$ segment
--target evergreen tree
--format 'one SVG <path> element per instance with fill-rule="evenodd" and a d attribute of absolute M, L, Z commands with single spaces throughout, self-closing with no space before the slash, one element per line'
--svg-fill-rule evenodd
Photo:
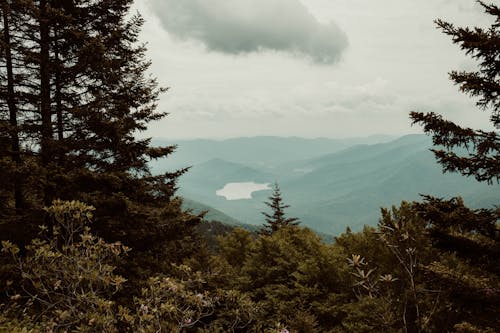
<path fill-rule="evenodd" d="M 274 183 L 273 188 L 273 192 L 268 201 L 264 203 L 271 208 L 272 214 L 261 212 L 265 217 L 265 223 L 264 227 L 260 232 L 268 235 L 273 233 L 283 227 L 288 226 L 294 226 L 300 223 L 298 219 L 293 217 L 290 218 L 285 216 L 285 209 L 289 208 L 290 206 L 283 203 L 283 201 L 280 189 L 278 183 Z"/>
<path fill-rule="evenodd" d="M 410 115 L 413 122 L 424 126 L 424 131 L 433 135 L 433 143 L 442 147 L 433 151 L 438 161 L 443 167 L 444 171 L 459 172 L 467 176 L 473 176 L 479 181 L 485 181 L 491 183 L 500 181 L 500 137 L 496 131 L 490 132 L 461 127 L 433 112 L 428 113 L 412 112 Z M 500 9 L 497 5 L 477 1 L 495 21 L 489 29 L 477 28 L 460 28 L 442 20 L 436 20 L 437 25 L 447 34 L 451 36 L 454 43 L 458 44 L 466 53 L 478 61 L 479 70 L 474 72 L 460 71 L 451 71 L 450 79 L 460 86 L 460 90 L 474 97 L 478 97 L 477 105 L 482 109 L 491 111 L 490 121 L 496 128 L 500 128 Z M 462 156 L 457 152 L 457 148 L 464 148 L 468 151 L 468 155 Z"/>
<path fill-rule="evenodd" d="M 19 66 L 19 29 L 17 29 L 15 23 L 19 18 L 18 12 L 19 6 L 19 1 L 3 1 L 0 8 L 1 12 L 0 57 L 0 102 L 0 150 L 0 160 L 2 160 L 0 168 L 0 173 L 5 182 L 2 192 L 2 207 L 0 207 L 0 214 L 5 215 L 11 207 L 15 209 L 14 215 L 19 214 L 24 205 L 23 180 L 23 176 L 20 171 L 22 170 L 22 162 L 20 142 L 20 128 L 19 124 L 21 116 L 21 112 L 19 108 L 20 98 L 20 84 L 25 78 Z"/>
<path fill-rule="evenodd" d="M 500 273 L 497 262 L 500 248 L 498 222 L 500 218 L 499 209 L 468 209 L 461 198 L 444 199 L 425 196 L 423 202 L 403 203 L 399 209 L 383 210 L 377 233 L 379 241 L 391 254 L 379 251 L 370 260 L 390 273 L 375 279 L 373 272 L 376 267 L 368 270 L 363 258 L 354 252 L 349 264 L 356 269 L 354 275 L 358 280 L 356 286 L 369 295 L 369 299 L 374 298 L 393 307 L 389 313 L 397 313 L 402 322 L 395 322 L 406 332 L 493 332 L 500 324 L 497 314 L 500 310 Z M 438 147 L 433 150 L 445 172 L 456 172 L 493 185 L 500 180 L 500 139 L 497 133 L 460 127 L 436 114 L 411 112 L 413 123 L 423 124 L 425 132 L 433 135 L 433 142 Z M 480 62 L 478 72 L 451 72 L 450 77 L 464 92 L 481 99 L 476 103 L 480 108 L 492 111 L 491 122 L 497 129 L 500 124 L 499 112 L 500 100 L 499 62 L 500 52 L 500 7 L 479 1 L 486 13 L 495 17 L 495 22 L 489 29 L 473 28 L 457 28 L 452 24 L 437 19 L 436 24 L 470 55 Z M 386 310 L 382 307 L 374 311 L 383 317 Z M 386 260 L 391 258 L 396 261 L 391 265 L 387 265 Z M 469 155 L 461 154 L 465 150 Z M 364 305 L 359 303 L 358 309 Z"/>
<path fill-rule="evenodd" d="M 471 209 L 465 206 L 461 198 L 454 198 L 447 200 L 425 196 L 424 201 L 415 205 L 415 210 L 424 220 L 428 235 L 439 254 L 439 259 L 427 265 L 424 269 L 430 289 L 440 290 L 442 296 L 454 311 L 446 310 L 438 318 L 449 328 L 461 325 L 469 325 L 477 330 L 498 327 L 500 323 L 497 315 L 500 310 L 500 271 L 497 264 L 500 253 L 499 231 L 498 224 L 500 217 L 500 209 Z"/>
<path fill-rule="evenodd" d="M 500 216 L 500 209 L 470 209 L 465 206 L 461 198 L 453 198 L 448 200 L 424 196 L 424 201 L 415 205 L 415 209 L 424 220 L 426 230 L 436 249 L 440 251 L 439 259 L 424 267 L 430 288 L 439 290 L 454 311 L 448 310 L 439 316 L 443 330 L 470 331 L 485 332 L 499 326 L 499 321 L 495 313 L 499 312 L 500 296 L 500 274 L 497 263 L 500 248 L 498 223 Z M 437 114 L 412 112 L 411 117 L 414 123 L 423 124 L 425 132 L 433 134 L 433 143 L 442 147 L 433 150 L 439 163 L 443 165 L 444 171 L 457 171 L 466 176 L 473 176 L 479 181 L 487 182 L 492 185 L 500 181 L 500 138 L 497 131 L 488 132 L 469 128 L 463 128 Z M 441 20 L 436 21 L 437 25 L 470 55 L 479 62 L 479 70 L 475 72 L 451 71 L 450 78 L 459 85 L 461 91 L 478 98 L 477 105 L 482 109 L 491 111 L 490 119 L 495 128 L 500 128 L 500 6 L 478 1 L 488 15 L 494 17 L 494 22 L 488 29 L 478 28 L 460 28 Z M 465 148 L 469 154 L 463 157 L 457 152 L 457 148 Z"/>
<path fill-rule="evenodd" d="M 26 184 L 17 184 L 14 180 L 0 195 L 12 202 L 7 208 L 28 201 L 30 205 L 22 210 L 31 213 L 33 218 L 25 218 L 23 223 L 0 223 L 0 236 L 26 243 L 38 230 L 32 226 L 46 222 L 46 215 L 42 208 L 51 204 L 54 199 L 79 200 L 96 207 L 94 232 L 110 241 L 122 240 L 134 248 L 138 259 L 141 255 L 144 268 L 149 264 L 168 265 L 168 260 L 159 260 L 160 256 L 179 261 L 185 251 L 191 251 L 190 242 L 180 245 L 178 240 L 191 238 L 192 228 L 200 219 L 181 210 L 181 200 L 175 197 L 176 179 L 186 170 L 179 170 L 152 176 L 148 166 L 149 160 L 167 157 L 176 147 L 151 147 L 149 139 L 136 139 L 137 133 L 146 130 L 148 123 L 163 118 L 166 114 L 156 110 L 158 97 L 165 89 L 159 88 L 155 79 L 145 75 L 150 63 L 145 57 L 145 46 L 139 43 L 138 36 L 144 20 L 138 15 L 128 15 L 133 0 L 90 0 L 56 1 L 49 0 L 29 1 L 13 0 L 2 6 L 2 32 L 0 64 L 2 78 L 9 78 L 9 49 L 12 59 L 13 81 L 3 80 L 0 98 L 1 112 L 0 141 L 2 164 L 1 179 L 14 179 L 8 175 L 22 172 L 16 158 L 24 155 L 30 166 L 30 177 Z M 22 233 L 15 237 L 10 237 L 14 233 Z"/>

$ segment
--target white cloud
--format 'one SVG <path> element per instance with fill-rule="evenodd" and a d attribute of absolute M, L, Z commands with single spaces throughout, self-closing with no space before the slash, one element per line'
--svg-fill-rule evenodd
<path fill-rule="evenodd" d="M 319 63 L 333 63 L 337 61 L 347 46 L 347 38 L 344 32 L 332 21 L 326 24 L 320 23 L 299 0 L 151 0 L 150 4 L 155 13 L 159 18 L 163 27 L 171 34 L 182 39 L 192 39 L 200 41 L 210 50 L 232 54 L 237 54 L 267 50 L 283 51 L 307 56 Z"/>
<path fill-rule="evenodd" d="M 411 127 L 408 113 L 413 110 L 438 112 L 461 125 L 489 129 L 488 113 L 475 110 L 474 100 L 459 92 L 449 79 L 447 72 L 454 69 L 474 69 L 475 62 L 468 57 L 445 35 L 435 27 L 433 20 L 439 17 L 462 26 L 488 26 L 492 20 L 470 0 L 379 0 L 300 0 L 307 8 L 299 12 L 314 15 L 311 19 L 316 26 L 325 27 L 324 23 L 334 20 L 349 34 L 349 46 L 342 54 L 342 60 L 334 66 L 322 66 L 258 46 L 257 51 L 235 56 L 220 52 L 205 52 L 211 48 L 206 42 L 181 42 L 179 38 L 195 40 L 192 31 L 183 36 L 181 31 L 176 34 L 164 28 L 164 15 L 180 14 L 187 4 L 201 8 L 202 2 L 211 4 L 213 8 L 203 8 L 203 13 L 209 12 L 213 21 L 215 9 L 227 11 L 244 2 L 237 0 L 197 0 L 162 0 L 138 0 L 135 5 L 147 17 L 142 38 L 149 43 L 148 55 L 153 61 L 151 71 L 163 86 L 168 86 L 173 89 L 162 96 L 158 109 L 171 113 L 165 120 L 151 125 L 147 135 L 170 137 L 222 137 L 263 135 L 332 136 L 359 136 L 380 133 L 399 134 L 422 131 L 419 126 Z M 233 21 L 253 22 L 256 13 L 264 10 L 238 7 L 237 16 L 232 16 Z M 253 4 L 266 8 L 282 1 L 253 0 Z M 288 12 L 276 17 L 277 24 L 286 23 L 282 17 Z M 281 51 L 292 53 L 301 51 L 287 48 Z M 207 23 L 194 22 L 198 29 Z M 269 23 L 261 29 L 276 28 Z M 287 3 L 298 3 L 299 0 L 286 0 Z M 469 11 L 461 11 L 470 2 Z M 232 50 L 231 54 L 248 51 Z M 229 18 L 220 18 L 225 23 Z"/>

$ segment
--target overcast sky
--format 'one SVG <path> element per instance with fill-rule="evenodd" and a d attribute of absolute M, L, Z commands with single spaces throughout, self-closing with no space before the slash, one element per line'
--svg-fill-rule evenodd
<path fill-rule="evenodd" d="M 148 56 L 152 61 L 151 72 L 162 85 L 171 88 L 160 100 L 159 109 L 171 113 L 166 119 L 150 125 L 147 135 L 170 138 L 220 138 L 264 135 L 318 137 L 353 137 L 377 134 L 402 134 L 420 132 L 420 127 L 410 127 L 408 113 L 413 110 L 437 112 L 464 125 L 490 129 L 486 112 L 478 111 L 470 98 L 460 93 L 448 78 L 447 72 L 453 69 L 474 69 L 474 61 L 468 59 L 450 39 L 435 28 L 434 19 L 442 18 L 460 25 L 490 25 L 490 19 L 473 0 L 190 0 L 137 0 L 135 7 L 146 19 L 141 38 L 148 43 Z"/>

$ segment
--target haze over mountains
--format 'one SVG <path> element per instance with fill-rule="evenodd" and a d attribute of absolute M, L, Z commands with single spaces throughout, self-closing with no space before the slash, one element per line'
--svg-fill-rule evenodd
<path fill-rule="evenodd" d="M 342 232 L 348 225 L 356 231 L 365 224 L 376 225 L 380 214 L 380 207 L 388 207 L 401 201 L 418 199 L 420 193 L 441 197 L 462 196 L 471 207 L 490 207 L 499 203 L 498 187 L 485 185 L 456 174 L 443 174 L 429 149 L 432 145 L 431 139 L 423 135 L 408 135 L 396 139 L 385 136 L 350 139 L 312 139 L 267 137 L 241 138 L 218 141 L 214 140 L 199 140 L 177 141 L 178 149 L 172 157 L 152 164 L 153 172 L 160 172 L 193 165 L 191 169 L 179 181 L 179 195 L 189 199 L 190 208 L 196 201 L 210 206 L 243 223 L 258 225 L 264 221 L 260 212 L 267 210 L 264 204 L 271 191 L 257 191 L 252 194 L 253 199 L 237 200 L 227 200 L 215 193 L 229 183 L 249 182 L 264 183 L 279 182 L 285 202 L 291 206 L 288 210 L 288 215 L 300 218 L 303 224 L 321 232 L 335 234 Z M 172 144 L 166 140 L 156 140 L 155 145 Z"/>

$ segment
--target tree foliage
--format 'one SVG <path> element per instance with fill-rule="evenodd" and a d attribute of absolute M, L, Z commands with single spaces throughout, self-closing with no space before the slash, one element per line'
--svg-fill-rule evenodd
<path fill-rule="evenodd" d="M 5 310 L 19 316 L 21 321 L 29 320 L 30 324 L 42 327 L 44 331 L 56 331 L 65 329 L 86 331 L 95 330 L 107 332 L 116 332 L 115 302 L 110 299 L 126 280 L 115 273 L 113 263 L 129 249 L 120 243 L 107 243 L 91 234 L 88 227 L 92 216 L 93 208 L 76 201 L 70 202 L 56 201 L 47 211 L 57 224 L 50 232 L 46 226 L 41 226 L 41 232 L 46 235 L 42 238 L 32 240 L 30 245 L 25 248 L 26 253 L 21 255 L 19 247 L 7 241 L 2 241 L 2 251 L 12 258 L 16 272 L 20 278 L 20 283 L 8 282 L 9 289 L 18 289 L 11 292 L 10 300 L 12 304 Z"/>
<path fill-rule="evenodd" d="M 156 80 L 145 74 L 151 63 L 145 59 L 145 46 L 139 42 L 139 32 L 144 20 L 137 14 L 128 15 L 133 0 L 105 1 L 76 0 L 68 1 L 29 1 L 14 0 L 2 2 L 0 48 L 0 177 L 7 182 L 0 192 L 1 237 L 26 244 L 36 235 L 40 224 L 52 225 L 43 208 L 49 206 L 54 199 L 79 200 L 95 207 L 95 223 L 92 228 L 95 233 L 109 241 L 125 241 L 137 251 L 130 259 L 131 268 L 138 265 L 135 256 L 144 251 L 143 261 L 157 262 L 148 251 L 155 251 L 178 261 L 194 247 L 189 248 L 192 229 L 201 219 L 182 210 L 180 199 L 175 197 L 177 179 L 186 170 L 176 170 L 157 175 L 151 174 L 148 163 L 152 160 L 169 156 L 176 147 L 152 147 L 149 139 L 140 139 L 136 134 L 145 130 L 150 122 L 163 118 L 167 114 L 156 110 L 157 98 L 165 89 L 158 87 Z M 178 245 L 181 239 L 187 243 L 182 246 Z"/>
<path fill-rule="evenodd" d="M 410 115 L 413 123 L 422 125 L 426 133 L 432 134 L 434 144 L 439 147 L 433 150 L 438 161 L 443 167 L 444 171 L 457 172 L 467 176 L 474 176 L 477 180 L 491 183 L 500 181 L 500 138 L 496 131 L 485 131 L 462 127 L 433 112 L 428 113 L 412 112 Z M 460 86 L 461 91 L 478 98 L 477 105 L 482 109 L 491 111 L 490 121 L 497 130 L 500 124 L 500 8 L 496 5 L 478 1 L 488 15 L 492 16 L 494 23 L 488 29 L 478 28 L 461 28 L 442 20 L 435 20 L 438 27 L 442 29 L 444 33 L 452 37 L 453 43 L 459 44 L 466 54 L 477 60 L 479 70 L 474 72 L 460 71 L 452 71 L 449 78 Z M 467 155 L 460 154 L 457 148 L 466 149 Z"/>
<path fill-rule="evenodd" d="M 261 213 L 265 216 L 265 222 L 264 227 L 261 231 L 261 233 L 266 234 L 270 234 L 278 230 L 283 227 L 288 226 L 294 226 L 300 224 L 298 218 L 292 217 L 286 217 L 285 210 L 291 206 L 284 204 L 281 192 L 278 183 L 274 183 L 273 188 L 273 193 L 265 203 L 271 210 L 271 214 L 264 212 Z"/>
<path fill-rule="evenodd" d="M 478 331 L 499 326 L 499 320 L 492 314 L 499 311 L 500 297 L 500 276 L 496 261 L 500 250 L 498 221 L 500 217 L 498 208 L 471 209 L 466 206 L 461 198 L 444 199 L 425 196 L 423 202 L 417 203 L 414 209 L 422 218 L 426 226 L 425 231 L 440 257 L 424 267 L 428 279 L 455 311 L 440 315 L 443 323 L 447 322 L 458 331 Z M 436 20 L 437 25 L 457 44 L 478 62 L 478 71 L 473 72 L 461 71 L 451 71 L 450 78 L 460 86 L 460 90 L 478 99 L 476 104 L 482 109 L 491 111 L 490 121 L 496 129 L 500 126 L 499 108 L 500 104 L 500 9 L 497 5 L 478 1 L 487 14 L 493 18 L 494 22 L 488 29 L 480 28 L 460 28 L 442 20 Z M 500 180 L 500 139 L 496 131 L 489 132 L 461 127 L 433 113 L 427 114 L 412 112 L 411 117 L 414 123 L 423 123 L 425 132 L 433 134 L 434 144 L 439 146 L 434 152 L 445 171 L 457 171 L 467 176 L 474 176 L 477 180 L 492 184 Z M 466 148 L 468 156 L 460 156 L 455 148 Z"/>

